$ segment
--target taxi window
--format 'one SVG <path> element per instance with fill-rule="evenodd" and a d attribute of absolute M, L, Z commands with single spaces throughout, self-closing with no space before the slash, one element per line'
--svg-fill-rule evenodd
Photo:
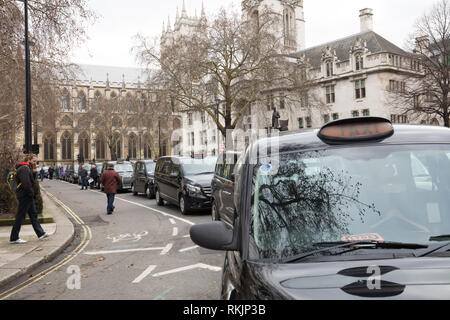
<path fill-rule="evenodd" d="M 386 241 L 422 243 L 427 243 L 432 235 L 448 234 L 450 227 L 450 160 L 448 156 L 450 145 L 410 145 L 406 146 L 385 146 L 332 149 L 312 152 L 295 152 L 280 155 L 279 168 L 272 168 L 261 163 L 256 166 L 253 173 L 253 185 L 251 203 L 252 218 L 250 227 L 252 259 L 271 258 L 280 259 L 315 249 L 314 243 L 342 241 L 354 235 L 377 234 Z"/>

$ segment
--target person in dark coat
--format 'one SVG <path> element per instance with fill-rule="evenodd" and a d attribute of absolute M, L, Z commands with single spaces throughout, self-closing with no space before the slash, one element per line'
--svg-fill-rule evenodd
<path fill-rule="evenodd" d="M 94 180 L 93 181 L 90 185 L 90 188 L 93 189 L 97 185 L 98 179 L 98 171 L 96 167 L 97 166 L 93 164 L 91 167 L 90 174 L 90 178 Z"/>
<path fill-rule="evenodd" d="M 39 175 L 40 173 L 40 177 L 41 183 L 44 179 L 45 175 L 45 169 L 44 171 L 43 166 L 40 170 Z"/>
<path fill-rule="evenodd" d="M 117 194 L 117 185 L 121 183 L 121 179 L 118 173 L 114 169 L 114 164 L 108 164 L 108 168 L 101 176 L 101 183 L 104 187 L 104 191 L 107 196 L 107 214 L 110 215 L 112 214 L 115 208 L 114 206 L 115 194 Z"/>
<path fill-rule="evenodd" d="M 27 242 L 19 238 L 20 229 L 25 220 L 26 215 L 28 212 L 34 231 L 39 239 L 43 239 L 49 236 L 42 228 L 38 220 L 38 215 L 35 203 L 35 179 L 37 156 L 35 155 L 27 155 L 24 160 L 24 162 L 19 163 L 16 167 L 17 173 L 16 178 L 18 187 L 16 192 L 16 196 L 19 203 L 15 221 L 10 236 L 10 243 L 15 244 L 22 244 Z"/>
<path fill-rule="evenodd" d="M 88 188 L 88 174 L 87 170 L 83 167 L 82 166 L 80 173 L 81 183 L 82 185 L 81 190 L 87 190 Z"/>
<path fill-rule="evenodd" d="M 53 166 L 51 166 L 48 171 L 49 173 L 49 179 L 52 180 L 53 178 L 54 170 Z"/>

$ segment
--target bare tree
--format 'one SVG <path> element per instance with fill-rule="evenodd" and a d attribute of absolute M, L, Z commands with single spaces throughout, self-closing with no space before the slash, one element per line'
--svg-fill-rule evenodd
<path fill-rule="evenodd" d="M 28 0 L 30 30 L 29 32 L 31 56 L 32 96 L 34 118 L 43 126 L 49 124 L 41 120 L 48 119 L 49 113 L 53 113 L 52 118 L 56 118 L 56 106 L 55 99 L 57 95 L 52 81 L 70 73 L 70 64 L 66 63 L 67 54 L 73 47 L 86 39 L 85 28 L 87 23 L 96 17 L 88 8 L 86 0 Z M 23 114 L 22 109 L 25 104 L 25 58 L 23 46 L 24 30 L 23 1 L 0 0 L 0 84 L 0 112 L 8 118 L 8 126 L 13 131 L 19 130 L 23 125 Z"/>
<path fill-rule="evenodd" d="M 128 113 L 127 109 L 123 107 L 122 99 L 118 97 L 113 99 L 109 99 L 102 97 L 97 97 L 88 113 L 90 119 L 93 119 L 95 128 L 101 128 L 105 138 L 107 146 L 110 152 L 111 160 L 116 161 L 119 155 L 116 154 L 116 147 L 123 137 L 125 132 L 126 124 Z"/>
<path fill-rule="evenodd" d="M 139 44 L 135 49 L 139 61 L 150 69 L 159 69 L 154 80 L 165 90 L 168 97 L 174 101 L 178 111 L 184 112 L 201 111 L 209 115 L 213 120 L 225 138 L 228 130 L 234 130 L 242 117 L 252 104 L 267 101 L 266 91 L 289 88 L 286 99 L 289 99 L 289 93 L 298 92 L 300 88 L 306 87 L 306 82 L 301 82 L 296 65 L 280 50 L 284 45 L 281 37 L 274 31 L 281 22 L 280 17 L 269 9 L 269 7 L 259 11 L 258 16 L 242 17 L 240 12 L 228 12 L 223 8 L 209 22 L 204 19 L 188 35 L 180 34 L 163 37 L 161 43 L 152 43 L 141 36 L 137 36 Z M 224 109 L 216 110 L 218 102 L 224 104 Z"/>
<path fill-rule="evenodd" d="M 440 0 L 433 5 L 430 11 L 425 13 L 416 23 L 409 44 L 414 54 L 411 55 L 410 60 L 412 72 L 405 77 L 404 84 L 399 87 L 391 88 L 390 100 L 402 113 L 412 119 L 416 119 L 428 122 L 435 121 L 439 119 L 443 122 L 445 127 L 450 127 L 450 73 L 450 4 L 448 0 Z"/>

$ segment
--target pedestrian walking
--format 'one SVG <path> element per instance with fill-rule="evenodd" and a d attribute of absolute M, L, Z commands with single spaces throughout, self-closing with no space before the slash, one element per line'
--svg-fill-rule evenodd
<path fill-rule="evenodd" d="M 60 172 L 60 167 L 56 166 L 55 171 L 55 179 L 58 180 L 59 180 Z"/>
<path fill-rule="evenodd" d="M 90 188 L 93 189 L 97 185 L 98 179 L 98 171 L 96 167 L 97 166 L 93 164 L 91 167 L 90 174 L 90 178 L 93 180 L 91 184 L 90 183 Z"/>
<path fill-rule="evenodd" d="M 17 174 L 16 176 L 18 189 L 17 187 L 16 196 L 19 203 L 15 221 L 10 236 L 10 243 L 15 244 L 22 244 L 28 242 L 19 238 L 20 229 L 25 220 L 26 215 L 28 212 L 34 231 L 39 239 L 43 239 L 49 236 L 42 228 L 38 220 L 38 215 L 35 204 L 35 180 L 37 156 L 35 155 L 27 155 L 24 160 L 16 165 Z"/>
<path fill-rule="evenodd" d="M 45 175 L 45 169 L 44 171 L 43 167 L 41 168 L 39 173 L 41 182 L 43 182 Z"/>
<path fill-rule="evenodd" d="M 114 205 L 115 196 L 117 193 L 117 184 L 121 183 L 121 179 L 118 173 L 114 169 L 114 164 L 108 164 L 107 170 L 102 174 L 100 179 L 101 183 L 104 187 L 104 191 L 107 196 L 107 213 L 108 215 L 112 214 L 115 208 Z"/>
<path fill-rule="evenodd" d="M 54 169 L 53 166 L 50 166 L 49 171 L 48 169 L 49 175 L 49 179 L 52 180 L 53 180 Z"/>
<path fill-rule="evenodd" d="M 88 188 L 88 174 L 87 170 L 83 167 L 82 167 L 80 172 L 80 176 L 82 185 L 81 190 L 87 190 Z"/>

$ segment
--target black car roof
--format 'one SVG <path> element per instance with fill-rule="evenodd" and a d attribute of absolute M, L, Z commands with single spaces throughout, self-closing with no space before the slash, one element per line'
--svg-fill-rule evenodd
<path fill-rule="evenodd" d="M 450 129 L 442 127 L 417 125 L 394 125 L 394 134 L 390 137 L 382 141 L 364 142 L 365 145 L 370 144 L 402 144 L 441 143 L 450 144 Z M 280 137 L 270 138 L 263 138 L 253 143 L 248 150 L 258 151 L 264 150 L 269 146 L 278 146 L 279 153 L 312 149 L 318 149 L 325 148 L 330 146 L 317 137 L 319 129 L 306 131 L 294 133 L 292 132 L 280 133 Z M 351 146 L 356 144 L 347 144 Z"/>

